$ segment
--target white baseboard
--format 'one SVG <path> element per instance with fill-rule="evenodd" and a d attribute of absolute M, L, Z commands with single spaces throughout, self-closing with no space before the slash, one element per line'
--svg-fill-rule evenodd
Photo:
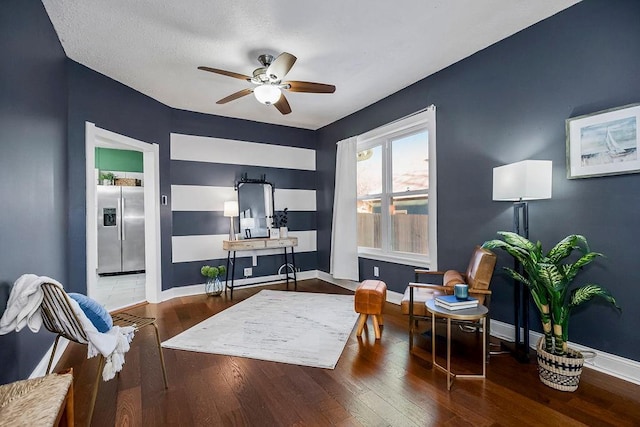
<path fill-rule="evenodd" d="M 176 287 L 161 292 L 160 299 L 162 301 L 166 301 L 178 297 L 190 296 L 204 294 L 205 283 L 193 285 Z M 263 276 L 252 278 L 234 280 L 234 286 L 242 286 L 242 288 L 247 288 L 271 285 L 282 283 L 285 283 L 286 280 L 282 278 L 282 275 L 272 275 L 268 276 Z M 296 272 L 297 281 L 317 278 L 317 270 L 310 270 L 312 271 Z"/>
<path fill-rule="evenodd" d="M 355 281 L 341 279 L 337 279 L 333 278 L 330 274 L 321 271 L 317 271 L 317 278 L 326 282 L 328 282 L 340 287 L 354 291 L 360 283 Z M 392 304 L 400 305 L 403 295 L 403 294 L 393 291 L 387 290 L 387 302 L 394 303 Z"/>
<path fill-rule="evenodd" d="M 53 349 L 53 344 L 52 344 L 41 360 L 32 372 L 29 377 L 30 379 L 46 375 L 47 366 Z M 69 341 L 64 338 L 60 338 L 54 357 L 52 364 L 52 367 L 55 367 L 68 345 Z"/>
<path fill-rule="evenodd" d="M 585 355 L 585 366 L 612 376 L 640 385 L 640 363 L 632 360 L 574 343 L 568 342 L 570 347 L 581 352 Z M 510 324 L 495 320 L 491 320 L 491 335 L 509 342 L 514 342 L 515 331 L 515 327 Z M 529 340 L 531 348 L 535 348 L 535 346 L 542 334 L 534 331 L 529 331 Z M 592 358 L 590 354 L 594 355 Z"/>

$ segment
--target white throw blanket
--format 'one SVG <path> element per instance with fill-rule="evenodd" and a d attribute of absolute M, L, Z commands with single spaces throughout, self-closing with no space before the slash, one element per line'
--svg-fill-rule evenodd
<path fill-rule="evenodd" d="M 38 276 L 31 274 L 25 274 L 16 280 L 10 294 L 5 312 L 0 320 L 0 336 L 14 331 L 18 332 L 28 325 L 32 332 L 38 332 L 42 324 L 42 318 L 40 310 L 40 306 L 44 296 L 41 286 L 42 283 L 51 283 L 63 288 L 61 284 L 55 280 L 44 276 Z"/>
<path fill-rule="evenodd" d="M 25 274 L 16 281 L 11 291 L 5 312 L 0 320 L 0 334 L 6 334 L 13 331 L 18 332 L 27 325 L 34 332 L 38 332 L 42 324 L 42 317 L 40 308 L 44 295 L 41 287 L 42 283 L 51 283 L 62 288 L 60 283 L 48 277 Z M 88 339 L 88 343 L 80 337 L 74 337 L 80 342 L 88 344 L 88 359 L 102 353 L 106 360 L 103 372 L 103 380 L 107 381 L 111 379 L 121 370 L 124 363 L 124 355 L 130 348 L 129 344 L 133 338 L 134 332 L 134 327 L 121 327 L 115 326 L 106 333 L 100 333 L 87 317 L 75 300 L 68 298 L 74 312 L 80 321 Z"/>

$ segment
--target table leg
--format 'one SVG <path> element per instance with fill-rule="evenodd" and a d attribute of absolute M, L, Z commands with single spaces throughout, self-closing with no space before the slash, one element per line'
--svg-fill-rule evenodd
<path fill-rule="evenodd" d="M 295 260 L 294 253 L 294 248 L 292 245 L 291 250 L 291 254 L 293 270 L 294 290 L 297 291 L 297 277 Z"/>
<path fill-rule="evenodd" d="M 436 348 L 435 344 L 436 340 L 436 336 L 435 325 L 436 325 L 435 318 L 435 314 L 432 313 L 432 324 L 431 331 L 432 351 L 432 365 L 436 367 Z"/>
<path fill-rule="evenodd" d="M 287 247 L 284 247 L 284 262 L 285 272 L 286 288 L 287 292 L 289 289 L 289 281 L 288 264 L 288 260 Z"/>
<path fill-rule="evenodd" d="M 483 371 L 482 377 L 486 379 L 486 375 L 487 353 L 487 329 L 486 331 L 487 318 L 483 316 L 481 323 L 482 323 L 483 333 L 483 345 L 482 349 L 483 357 Z"/>
<path fill-rule="evenodd" d="M 447 317 L 447 355 L 446 353 L 447 361 L 446 359 L 447 366 L 446 372 L 447 374 L 447 382 L 448 390 L 450 390 L 452 385 L 453 381 L 451 370 L 450 360 L 451 344 L 451 318 Z"/>
<path fill-rule="evenodd" d="M 230 270 L 230 261 L 231 251 L 228 251 L 227 259 L 226 264 L 225 286 L 225 297 L 227 289 L 229 289 L 228 283 Z"/>
<path fill-rule="evenodd" d="M 231 278 L 231 284 L 230 299 L 233 299 L 234 281 L 235 274 L 236 256 L 236 251 L 233 251 L 232 273 Z"/>

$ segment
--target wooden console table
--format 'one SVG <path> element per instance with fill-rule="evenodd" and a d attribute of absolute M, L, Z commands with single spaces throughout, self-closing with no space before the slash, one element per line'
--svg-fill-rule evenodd
<path fill-rule="evenodd" d="M 227 240 L 223 240 L 223 250 L 228 252 L 226 267 L 225 286 L 225 290 L 230 289 L 230 298 L 233 299 L 233 291 L 235 287 L 239 287 L 253 285 L 267 282 L 260 282 L 241 285 L 234 285 L 236 253 L 238 251 L 260 250 L 284 248 L 284 258 L 286 273 L 286 281 L 287 291 L 289 288 L 289 281 L 293 279 L 294 285 L 294 290 L 297 290 L 297 282 L 294 252 L 294 247 L 298 245 L 298 237 L 288 237 L 279 239 L 259 238 L 236 240 L 231 241 Z M 293 267 L 293 275 L 290 276 L 288 268 L 288 247 L 291 251 L 291 264 Z"/>

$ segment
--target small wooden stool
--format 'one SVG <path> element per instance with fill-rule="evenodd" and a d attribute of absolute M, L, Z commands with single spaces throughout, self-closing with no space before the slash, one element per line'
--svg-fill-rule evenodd
<path fill-rule="evenodd" d="M 386 301 L 386 293 L 387 289 L 386 285 L 383 281 L 375 280 L 364 280 L 357 288 L 355 292 L 355 311 L 360 314 L 356 335 L 361 337 L 364 326 L 369 315 L 373 315 L 372 316 L 376 340 L 381 338 L 380 328 L 383 324 L 383 318 L 382 316 L 384 305 Z"/>

